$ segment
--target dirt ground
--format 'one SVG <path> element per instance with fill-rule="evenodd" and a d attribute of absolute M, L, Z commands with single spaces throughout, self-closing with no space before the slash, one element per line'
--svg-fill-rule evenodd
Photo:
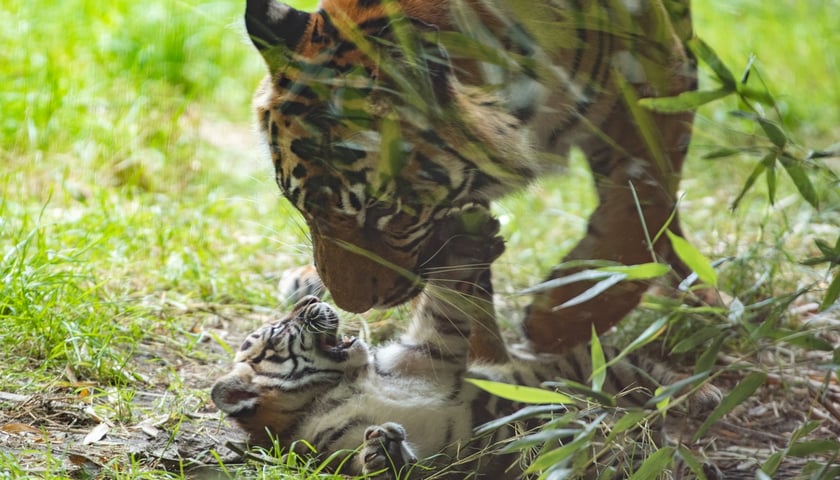
<path fill-rule="evenodd" d="M 252 313 L 246 322 L 240 316 L 211 312 L 202 312 L 196 323 L 204 326 L 206 340 L 200 344 L 201 358 L 186 357 L 168 349 L 165 343 L 147 343 L 135 354 L 137 374 L 144 380 L 129 401 L 133 413 L 128 421 L 119 422 L 103 417 L 92 405 L 108 400 L 86 398 L 78 393 L 81 385 L 68 382 L 66 388 L 56 388 L 45 394 L 21 395 L 11 392 L 0 392 L 0 451 L 17 456 L 21 466 L 34 476 L 62 470 L 77 478 L 92 478 L 102 474 L 103 466 L 119 464 L 120 471 L 140 471 L 129 459 L 144 467 L 177 472 L 181 461 L 186 464 L 189 478 L 207 478 L 210 471 L 219 471 L 219 460 L 235 462 L 241 457 L 225 446 L 227 442 L 241 442 L 245 438 L 222 418 L 209 401 L 209 389 L 213 382 L 229 365 L 228 354 L 212 337 L 220 338 L 235 348 L 248 331 L 267 317 L 262 313 Z M 708 458 L 727 479 L 756 479 L 756 469 L 772 455 L 789 447 L 793 434 L 814 421 L 812 429 L 797 440 L 801 444 L 786 456 L 774 478 L 801 478 L 808 462 L 814 460 L 825 463 L 831 459 L 808 453 L 812 448 L 819 451 L 819 440 L 840 440 L 840 388 L 836 374 L 815 366 L 831 364 L 831 352 L 818 353 L 779 348 L 764 354 L 763 358 L 738 359 L 732 356 L 722 356 L 717 360 L 720 366 L 748 365 L 751 370 L 768 372 L 767 380 L 756 393 L 719 421 L 695 444 L 686 439 L 684 445 Z M 161 353 L 168 369 L 176 371 L 183 386 L 199 393 L 179 398 L 171 392 L 177 385 L 158 374 L 161 363 L 144 361 L 149 352 Z M 840 320 L 823 315 L 812 318 L 827 324 L 822 337 L 833 345 L 840 345 Z M 724 390 L 731 390 L 743 377 L 747 369 L 737 369 L 737 373 L 724 373 L 714 382 Z M 688 421 L 685 432 L 694 432 L 700 420 Z"/>

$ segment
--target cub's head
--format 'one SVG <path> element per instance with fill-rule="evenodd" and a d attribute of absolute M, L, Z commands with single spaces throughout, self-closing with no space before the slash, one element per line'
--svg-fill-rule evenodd
<path fill-rule="evenodd" d="M 338 306 L 354 313 L 401 304 L 423 289 L 423 270 L 445 240 L 436 235 L 438 221 L 452 209 L 467 202 L 484 202 L 525 183 L 534 175 L 529 141 L 519 132 L 518 121 L 507 114 L 496 96 L 460 84 L 453 75 L 469 70 L 459 64 L 455 69 L 441 46 L 434 41 L 434 35 L 451 30 L 448 0 L 323 0 L 319 12 L 301 12 L 274 0 L 248 0 L 245 23 L 254 44 L 267 62 L 269 73 L 254 98 L 259 124 L 272 155 L 279 188 L 303 215 L 309 227 L 318 273 Z"/>
<path fill-rule="evenodd" d="M 337 337 L 338 317 L 332 307 L 311 296 L 300 300 L 289 314 L 279 321 L 256 330 L 246 338 L 236 355 L 233 369 L 212 386 L 211 397 L 216 406 L 248 432 L 255 443 L 268 444 L 267 431 L 284 443 L 293 440 L 286 436 L 317 396 L 334 387 L 349 373 L 367 365 L 369 357 L 368 349 L 364 342 L 352 337 Z"/>

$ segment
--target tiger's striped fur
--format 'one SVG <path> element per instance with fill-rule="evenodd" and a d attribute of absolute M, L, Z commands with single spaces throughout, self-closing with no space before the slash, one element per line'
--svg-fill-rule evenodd
<path fill-rule="evenodd" d="M 234 368 L 215 383 L 211 396 L 216 405 L 250 434 L 253 443 L 268 444 L 270 436 L 287 449 L 297 439 L 307 439 L 323 456 L 342 450 L 352 451 L 362 446 L 344 473 L 368 475 L 392 464 L 398 469 L 427 458 L 432 465 L 448 465 L 487 446 L 491 439 L 473 440 L 473 427 L 512 412 L 514 405 L 476 388 L 464 379 L 471 377 L 533 386 L 563 377 L 585 383 L 591 371 L 590 354 L 584 344 L 561 355 L 539 354 L 524 348 L 512 348 L 494 363 L 470 362 L 467 355 L 470 330 L 495 325 L 489 265 L 504 249 L 494 219 L 477 235 L 458 234 L 446 243 L 437 261 L 446 266 L 429 272 L 429 286 L 419 298 L 408 328 L 397 341 L 374 348 L 359 339 L 337 336 L 338 316 L 333 309 L 313 296 L 305 297 L 282 319 L 249 335 L 236 355 Z M 659 364 L 638 356 L 616 364 L 609 371 L 605 389 L 614 393 L 634 387 L 654 388 L 652 381 L 673 382 L 677 376 Z M 463 468 L 480 473 L 476 478 L 498 479 L 506 477 L 492 455 L 477 455 L 478 461 Z M 706 410 L 720 402 L 720 392 L 709 384 L 694 396 L 695 409 Z M 635 405 L 645 402 L 647 395 L 623 397 Z M 415 468 L 411 478 L 423 478 L 423 470 Z M 516 479 L 520 472 L 514 469 L 506 475 Z M 393 478 L 392 471 L 386 471 L 381 478 Z M 637 374 L 640 368 L 651 376 Z M 451 478 L 466 478 L 462 473 Z"/>
<path fill-rule="evenodd" d="M 423 289 L 422 268 L 436 250 L 436 224 L 449 210 L 468 202 L 487 202 L 522 187 L 557 164 L 573 145 L 581 148 L 589 160 L 600 199 L 584 237 L 566 259 L 603 259 L 629 265 L 659 259 L 679 266 L 664 235 L 650 250 L 647 240 L 667 223 L 679 234 L 679 220 L 672 217 L 681 168 L 690 135 L 692 113 L 664 114 L 640 111 L 634 98 L 674 95 L 696 87 L 695 62 L 683 46 L 692 33 L 688 0 L 322 0 L 317 13 L 300 12 L 274 0 L 247 0 L 246 25 L 253 42 L 265 59 L 270 72 L 253 98 L 259 125 L 273 158 L 277 182 L 285 196 L 302 212 L 311 233 L 316 267 L 334 301 L 343 309 L 358 312 L 401 304 Z M 537 294 L 523 323 L 526 335 L 540 351 L 558 352 L 588 338 L 593 324 L 600 333 L 611 327 L 637 304 L 647 284 L 625 281 L 593 299 L 559 311 L 556 307 L 589 287 L 578 282 Z"/>

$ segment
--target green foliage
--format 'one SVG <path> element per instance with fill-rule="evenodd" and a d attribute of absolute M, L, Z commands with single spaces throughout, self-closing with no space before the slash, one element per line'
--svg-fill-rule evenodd
<path fill-rule="evenodd" d="M 827 277 L 833 277 L 828 286 L 822 302 L 820 306 L 820 310 L 825 310 L 835 303 L 840 296 L 840 265 L 840 237 L 839 235 L 833 247 L 823 240 L 819 239 L 815 239 L 814 241 L 821 254 L 820 256 L 807 259 L 802 262 L 806 265 L 818 265 L 824 263 L 829 263 Z"/>
<path fill-rule="evenodd" d="M 699 278 L 703 282 L 707 285 L 713 287 L 717 286 L 717 275 L 709 260 L 693 246 L 683 238 L 674 234 L 670 231 L 666 231 L 675 253 Z"/>
<path fill-rule="evenodd" d="M 489 381 L 478 379 L 470 378 L 466 381 L 494 395 L 509 400 L 529 404 L 565 404 L 574 402 L 571 398 L 563 394 L 542 389 L 517 385 Z"/>

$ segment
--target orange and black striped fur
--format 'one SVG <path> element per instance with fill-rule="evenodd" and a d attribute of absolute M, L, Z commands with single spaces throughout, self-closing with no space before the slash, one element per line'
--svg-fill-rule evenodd
<path fill-rule="evenodd" d="M 385 470 L 378 478 L 395 478 L 395 470 L 412 470 L 398 478 L 423 478 L 433 471 L 412 467 L 416 462 L 430 467 L 455 464 L 510 432 L 497 432 L 496 438 L 473 439 L 473 428 L 512 412 L 515 406 L 476 388 L 464 379 L 472 377 L 534 386 L 562 378 L 586 382 L 591 370 L 589 351 L 584 345 L 561 355 L 539 354 L 520 347 L 503 350 L 493 363 L 469 361 L 467 353 L 470 329 L 495 327 L 489 265 L 503 250 L 503 242 L 497 235 L 498 224 L 487 215 L 480 232 L 459 233 L 447 240 L 436 261 L 445 266 L 430 270 L 428 287 L 419 299 L 408 327 L 399 339 L 375 348 L 356 338 L 338 336 L 339 316 L 330 306 L 311 295 L 300 300 L 288 315 L 248 336 L 237 353 L 233 369 L 218 380 L 211 391 L 214 403 L 249 434 L 253 443 L 270 444 L 269 437 L 285 448 L 300 438 L 309 442 L 324 456 L 343 450 L 352 456 L 342 473 L 367 474 Z M 647 400 L 640 387 L 649 394 L 657 382 L 672 383 L 677 377 L 663 366 L 638 356 L 631 356 L 610 368 L 605 390 L 614 392 L 635 389 L 635 394 L 623 398 L 636 405 Z M 454 467 L 452 478 L 467 478 L 466 472 L 475 472 L 475 478 L 497 479 L 518 478 L 522 471 L 498 464 L 500 457 L 485 452 L 469 463 Z M 720 392 L 708 384 L 692 397 L 693 409 L 708 410 L 720 401 Z"/>
<path fill-rule="evenodd" d="M 266 61 L 269 73 L 254 97 L 258 123 L 268 145 L 282 193 L 301 211 L 311 232 L 316 268 L 338 307 L 356 312 L 402 304 L 424 288 L 423 267 L 440 245 L 435 245 L 437 223 L 450 210 L 468 202 L 486 203 L 521 188 L 546 171 L 554 170 L 573 145 L 583 150 L 593 171 L 599 202 L 584 237 L 565 259 L 601 259 L 629 265 L 657 260 L 677 265 L 664 234 L 652 247 L 648 242 L 670 219 L 670 229 L 679 233 L 679 221 L 672 217 L 682 164 L 690 136 L 693 113 L 662 114 L 639 109 L 635 98 L 675 95 L 696 87 L 695 62 L 683 45 L 692 35 L 688 0 L 323 0 L 315 13 L 302 12 L 274 0 L 247 0 L 246 25 L 252 41 Z M 525 334 L 540 351 L 559 352 L 589 338 L 592 324 L 603 333 L 637 304 L 647 285 L 639 282 L 623 282 L 595 298 L 566 309 L 555 309 L 590 286 L 577 283 L 537 293 L 524 321 Z M 490 351 L 494 340 L 476 336 L 473 351 Z"/>

